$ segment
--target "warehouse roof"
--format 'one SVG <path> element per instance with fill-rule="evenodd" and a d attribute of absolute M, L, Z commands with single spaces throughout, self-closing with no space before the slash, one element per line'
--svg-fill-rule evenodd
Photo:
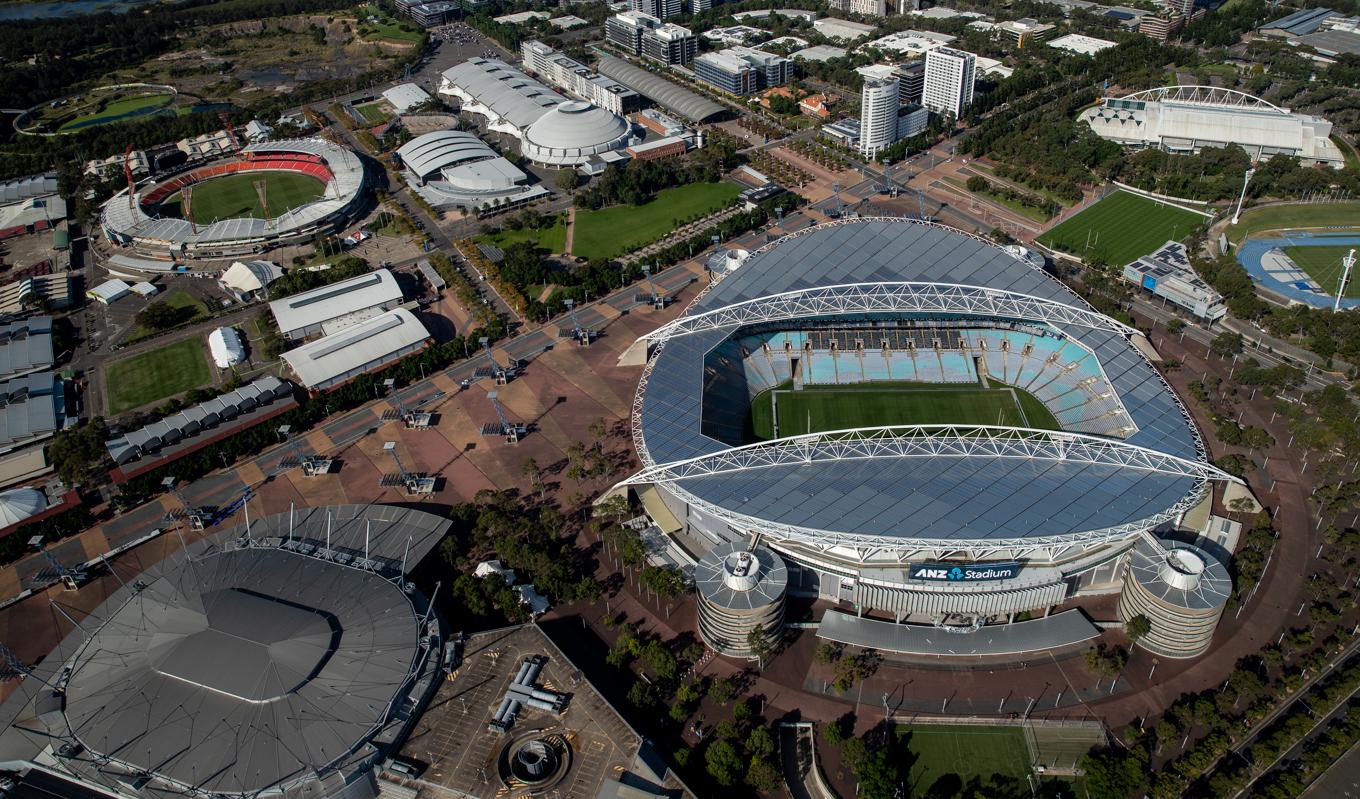
<path fill-rule="evenodd" d="M 397 153 L 406 168 L 421 179 L 427 179 L 450 166 L 485 159 L 501 158 L 498 153 L 475 135 L 462 131 L 446 130 L 428 133 L 412 139 L 398 149 Z"/>
<path fill-rule="evenodd" d="M 0 324 L 0 380 L 51 367 L 54 362 L 52 330 L 52 316 L 36 316 L 6 324 Z"/>
<path fill-rule="evenodd" d="M 0 183 L 0 203 L 10 203 L 54 193 L 58 190 L 58 177 L 56 171 L 41 174 L 7 180 Z"/>
<path fill-rule="evenodd" d="M 380 269 L 371 272 L 274 301 L 269 304 L 279 330 L 285 332 L 303 329 L 391 302 L 400 301 L 402 297 L 401 290 L 390 270 Z"/>
<path fill-rule="evenodd" d="M 620 82 L 664 107 L 685 117 L 694 122 L 705 122 L 724 113 L 726 109 L 722 106 L 674 83 L 613 56 L 600 54 L 598 68 L 601 73 Z"/>
<path fill-rule="evenodd" d="M 309 388 L 326 387 L 337 378 L 389 362 L 429 338 L 429 333 L 421 322 L 407 310 L 398 308 L 286 352 L 282 356 L 302 383 Z"/>
<path fill-rule="evenodd" d="M 521 131 L 559 103 L 563 98 L 544 85 L 500 60 L 475 57 L 443 72 L 443 82 L 461 90 Z"/>
<path fill-rule="evenodd" d="M 432 97 L 415 83 L 403 83 L 383 91 L 382 96 L 395 108 L 398 113 L 403 113 L 412 107 L 431 101 Z"/>
<path fill-rule="evenodd" d="M 1289 35 L 1298 36 L 1313 33 L 1328 19 L 1333 16 L 1337 16 L 1337 12 L 1329 8 L 1307 8 L 1292 13 L 1277 20 L 1259 26 L 1259 30 L 1266 31 L 1280 31 Z"/>
<path fill-rule="evenodd" d="M 53 435 L 61 426 L 65 411 L 62 382 L 53 372 L 37 372 L 0 383 L 0 449 L 21 445 Z"/>

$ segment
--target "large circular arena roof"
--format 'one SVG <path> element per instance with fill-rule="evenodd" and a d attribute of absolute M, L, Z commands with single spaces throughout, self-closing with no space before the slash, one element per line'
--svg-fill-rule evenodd
<path fill-rule="evenodd" d="M 1181 403 L 1131 340 L 1134 331 L 1096 312 L 1055 279 L 987 241 L 943 226 L 901 219 L 847 220 L 807 229 L 765 246 L 703 293 L 680 318 L 647 336 L 653 349 L 634 403 L 634 440 L 644 467 L 628 484 L 657 484 L 691 507 L 740 531 L 755 531 L 812 545 L 980 551 L 1097 542 L 1128 536 L 1174 517 L 1202 499 L 1207 481 L 1229 478 L 1206 462 L 1201 441 Z M 1062 431 L 971 424 L 860 428 L 747 443 L 737 439 L 760 372 L 760 348 L 782 331 L 799 331 L 820 324 L 896 325 L 904 323 L 979 327 L 964 334 L 993 341 L 1022 329 L 1030 340 L 1044 339 L 1053 354 L 1030 361 L 1052 389 L 1032 388 L 1037 394 L 1083 396 L 1083 404 L 1057 412 Z M 1018 352 L 993 350 L 985 357 L 1016 371 Z M 878 353 L 876 338 L 863 351 Z"/>
<path fill-rule="evenodd" d="M 149 790 L 217 796 L 316 795 L 316 781 L 339 784 L 377 757 L 373 739 L 400 727 L 417 698 L 417 685 L 439 659 L 428 649 L 429 633 L 438 631 L 421 596 L 403 582 L 402 553 L 423 555 L 448 527 L 448 521 L 430 514 L 383 506 L 336 506 L 270 516 L 205 540 L 149 569 L 97 609 L 75 651 L 65 660 L 66 692 L 63 714 L 47 724 L 53 738 L 80 744 L 62 765 L 85 781 L 117 787 L 110 779 L 150 781 Z"/>
<path fill-rule="evenodd" d="M 577 165 L 586 162 L 590 157 L 626 147 L 630 134 L 629 124 L 618 116 L 605 109 L 587 102 L 566 100 L 546 113 L 528 127 L 524 135 L 523 150 L 526 156 L 536 163 L 559 165 Z"/>
<path fill-rule="evenodd" d="M 215 247 L 234 253 L 255 244 L 259 250 L 272 241 L 309 235 L 351 211 L 363 194 L 365 169 L 357 154 L 321 138 L 251 144 L 238 155 L 138 187 L 131 204 L 124 190 L 105 203 L 100 220 L 110 241 L 133 245 L 162 256 L 168 250 L 202 251 L 213 256 Z M 160 203 L 190 186 L 234 173 L 280 171 L 308 175 L 326 185 L 320 197 L 310 202 L 281 211 L 269 219 L 246 217 L 219 220 L 198 226 L 185 219 L 159 215 Z"/>

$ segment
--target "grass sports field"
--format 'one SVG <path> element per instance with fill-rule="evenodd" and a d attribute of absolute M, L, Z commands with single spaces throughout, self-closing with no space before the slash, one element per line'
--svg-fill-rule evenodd
<path fill-rule="evenodd" d="M 1031 760 L 1023 732 L 1019 727 L 956 725 L 901 725 L 898 732 L 907 734 L 905 743 L 914 757 L 909 783 L 909 796 L 955 796 L 964 785 L 976 783 L 980 786 L 991 785 L 1023 788 L 1023 792 L 998 791 L 995 795 L 1029 795 L 1028 778 L 1031 772 Z"/>
<path fill-rule="evenodd" d="M 751 426 L 754 436 L 762 441 L 774 438 L 773 412 L 778 414 L 780 437 L 813 432 L 875 426 L 923 424 L 1001 425 L 1051 429 L 1061 429 L 1051 412 L 1034 396 L 1022 390 L 1005 387 L 984 389 L 974 386 L 901 382 L 878 382 L 869 384 L 806 387 L 795 392 L 788 383 L 757 395 L 752 401 Z"/>
<path fill-rule="evenodd" d="M 139 116 L 169 103 L 173 99 L 171 94 L 151 94 L 122 98 L 108 103 L 106 107 L 100 111 L 79 116 L 63 124 L 60 129 L 64 131 L 97 126 L 125 118 Z"/>
<path fill-rule="evenodd" d="M 1234 243 L 1239 243 L 1245 238 L 1285 229 L 1305 230 L 1310 229 L 1327 229 L 1332 232 L 1360 231 L 1360 202 L 1353 202 L 1284 205 L 1255 208 L 1244 211 L 1239 220 L 1239 224 L 1226 228 L 1227 237 Z"/>
<path fill-rule="evenodd" d="M 722 181 L 717 183 L 696 183 L 663 190 L 651 201 L 639 206 L 624 205 L 589 211 L 578 211 L 575 220 L 572 255 L 589 259 L 617 257 L 628 249 L 661 239 L 675 229 L 675 220 L 714 212 L 724 207 L 741 192 L 741 187 L 731 182 Z"/>
<path fill-rule="evenodd" d="M 1341 261 L 1353 247 L 1349 246 L 1327 246 L 1308 246 L 1286 247 L 1285 252 L 1297 265 L 1311 277 L 1331 296 L 1335 296 L 1343 269 Z M 1360 298 L 1360 270 L 1353 269 L 1350 280 L 1345 292 L 1345 298 Z M 1356 258 L 1360 262 L 1360 253 Z"/>
<path fill-rule="evenodd" d="M 1205 217 L 1126 192 L 1121 191 L 1107 197 L 1053 228 L 1038 238 L 1039 243 L 1077 256 L 1090 255 L 1099 256 L 1111 265 L 1124 265 L 1152 252 L 1168 240 L 1183 238 L 1193 229 L 1205 221 Z"/>
<path fill-rule="evenodd" d="M 259 203 L 254 182 L 263 178 L 267 183 L 266 192 L 271 216 L 276 217 L 287 211 L 312 201 L 321 196 L 325 188 L 321 181 L 306 175 L 282 172 L 250 172 L 228 175 L 203 182 L 194 186 L 191 206 L 196 224 L 208 224 L 216 220 L 247 217 L 264 218 L 264 212 Z M 163 215 L 182 217 L 181 195 L 177 193 L 168 198 L 161 206 Z"/>
<path fill-rule="evenodd" d="M 194 337 L 111 363 L 106 371 L 109 412 L 115 414 L 166 398 L 206 384 L 212 378 L 206 358 L 204 341 Z"/>

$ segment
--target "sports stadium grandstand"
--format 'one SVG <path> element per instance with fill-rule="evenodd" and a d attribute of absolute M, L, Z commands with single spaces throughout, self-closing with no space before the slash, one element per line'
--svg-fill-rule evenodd
<path fill-rule="evenodd" d="M 244 799 L 248 797 L 372 799 L 380 794 L 374 771 L 381 759 L 395 753 L 440 681 L 444 637 L 431 605 L 404 575 L 448 531 L 449 521 L 433 514 L 383 505 L 337 505 L 264 516 L 196 541 L 117 586 L 38 666 L 28 670 L 0 709 L 0 780 L 18 796 Z"/>
<path fill-rule="evenodd" d="M 101 225 L 108 241 L 134 252 L 143 271 L 170 270 L 181 260 L 231 258 L 263 252 L 278 246 L 309 240 L 318 233 L 330 232 L 344 225 L 359 205 L 364 193 L 365 177 L 362 161 L 352 152 L 321 138 L 251 144 L 234 156 L 135 188 L 130 200 L 126 189 L 109 200 L 102 209 Z M 255 208 L 255 213 L 201 221 L 182 218 L 185 189 L 192 187 L 192 200 L 200 205 L 210 203 L 221 178 L 257 174 L 267 182 L 270 175 L 293 175 L 317 181 L 317 195 L 301 202 L 267 209 Z M 254 206 L 253 188 L 248 203 Z"/>
<path fill-rule="evenodd" d="M 1100 314 L 1042 270 L 985 240 L 940 225 L 896 218 L 865 218 L 818 225 L 766 245 L 706 289 L 681 317 L 638 340 L 622 360 L 646 364 L 632 412 L 633 437 L 643 468 L 619 486 L 637 491 L 651 519 L 698 557 L 754 535 L 789 562 L 789 593 L 821 597 L 879 618 L 837 619 L 836 629 L 862 628 L 843 640 L 904 652 L 929 647 L 911 628 L 969 633 L 1039 614 L 1083 596 L 1118 594 L 1128 578 L 1130 553 L 1142 542 L 1155 553 L 1170 553 L 1184 515 L 1210 501 L 1214 482 L 1236 480 L 1209 464 L 1200 436 L 1183 405 L 1147 359 L 1152 347 L 1135 330 Z M 1034 649 L 1075 645 L 1099 633 L 1087 620 L 1063 613 L 1025 629 Z M 1220 612 L 1225 595 L 1192 577 L 1179 580 L 1200 608 Z M 956 649 L 986 655 L 986 641 L 966 646 Z M 1191 641 L 1182 652 L 1203 651 Z"/>
<path fill-rule="evenodd" d="M 1195 153 L 1206 147 L 1241 146 L 1253 160 L 1263 160 L 1278 154 L 1296 157 L 1305 165 L 1326 165 L 1340 170 L 1344 165 L 1344 155 L 1330 139 L 1332 123 L 1318 116 L 1295 113 L 1248 94 L 1219 87 L 1176 85 L 1136 92 L 1121 98 L 1105 98 L 1100 104 L 1083 110 L 1079 116 L 1098 136 L 1135 149 L 1154 147 L 1172 153 Z"/>

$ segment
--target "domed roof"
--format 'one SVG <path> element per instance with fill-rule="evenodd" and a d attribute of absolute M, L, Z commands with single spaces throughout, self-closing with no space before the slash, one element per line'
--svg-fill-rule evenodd
<path fill-rule="evenodd" d="M 0 528 L 9 527 L 33 516 L 45 510 L 47 506 L 46 498 L 41 491 L 31 488 L 20 488 L 0 493 Z"/>
<path fill-rule="evenodd" d="M 526 137 L 529 142 L 540 147 L 559 149 L 586 149 L 609 144 L 628 133 L 628 124 L 620 117 L 605 109 L 584 101 L 565 101 L 549 111 L 528 127 Z"/>

